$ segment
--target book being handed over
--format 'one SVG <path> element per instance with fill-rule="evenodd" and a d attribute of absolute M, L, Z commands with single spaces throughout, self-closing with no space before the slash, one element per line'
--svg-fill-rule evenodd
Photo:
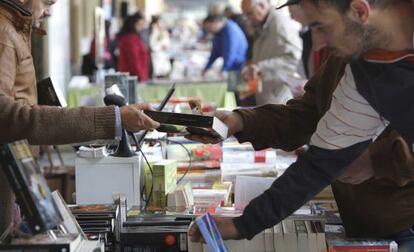
<path fill-rule="evenodd" d="M 164 112 L 154 111 L 144 111 L 149 117 L 155 121 L 159 122 L 162 125 L 156 130 L 158 131 L 172 133 L 179 133 L 199 135 L 212 137 L 214 138 L 223 139 L 227 138 L 228 132 L 228 128 L 218 117 L 200 115 L 179 113 Z"/>

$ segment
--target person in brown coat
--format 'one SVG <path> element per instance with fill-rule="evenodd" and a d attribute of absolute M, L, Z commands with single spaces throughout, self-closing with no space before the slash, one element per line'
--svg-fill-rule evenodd
<path fill-rule="evenodd" d="M 160 126 L 144 114 L 142 110 L 151 109 L 148 104 L 131 105 L 119 108 L 114 106 L 100 107 L 84 107 L 72 109 L 65 109 L 37 105 L 37 96 L 35 72 L 31 54 L 30 37 L 33 29 L 38 30 L 41 19 L 50 15 L 50 8 L 57 1 L 53 0 L 0 0 L 0 7 L 0 143 L 6 143 L 21 139 L 28 139 L 29 143 L 34 145 L 45 144 L 63 144 L 101 139 L 114 139 L 120 137 L 122 128 L 132 131 L 138 131 L 144 129 L 152 130 Z M 6 178 L 0 168 L 0 236 L 13 220 L 13 212 L 14 196 Z"/>

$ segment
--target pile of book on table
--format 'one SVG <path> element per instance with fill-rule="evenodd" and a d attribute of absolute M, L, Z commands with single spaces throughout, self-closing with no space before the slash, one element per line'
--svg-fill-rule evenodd
<path fill-rule="evenodd" d="M 70 206 L 70 209 L 86 236 L 90 240 L 100 240 L 104 242 L 105 246 L 105 251 L 113 251 L 115 242 L 115 225 L 117 222 L 119 211 L 118 205 L 114 204 L 99 204 L 97 205 L 88 205 Z"/>
<path fill-rule="evenodd" d="M 258 234 L 251 240 L 227 240 L 222 243 L 213 219 L 208 214 L 202 217 L 199 217 L 196 221 L 207 244 L 189 242 L 189 252 L 202 251 L 213 251 L 248 252 L 252 251 L 261 252 L 273 251 L 290 252 L 326 252 L 327 250 L 325 239 L 324 224 L 323 216 L 292 216 L 278 224 Z"/>
<path fill-rule="evenodd" d="M 235 183 L 237 176 L 249 176 L 272 177 L 278 177 L 278 172 L 276 166 L 277 162 L 278 164 L 276 150 L 272 149 L 268 149 L 256 151 L 250 143 L 239 144 L 234 137 L 223 142 L 222 150 L 221 177 L 222 181 L 226 181 Z"/>

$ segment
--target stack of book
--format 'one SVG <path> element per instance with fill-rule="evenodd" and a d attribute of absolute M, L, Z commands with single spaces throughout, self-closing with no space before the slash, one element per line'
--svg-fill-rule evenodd
<path fill-rule="evenodd" d="M 115 230 L 115 224 L 118 217 L 119 211 L 119 207 L 114 204 L 103 204 L 101 205 L 86 205 L 70 206 L 70 209 L 83 231 L 89 240 L 100 240 L 104 241 L 105 247 L 105 251 L 114 251 L 115 238 L 114 234 Z"/>
<path fill-rule="evenodd" d="M 147 199 L 149 198 L 148 206 L 162 208 L 167 207 L 168 203 L 167 195 L 172 192 L 176 189 L 177 183 L 177 164 L 176 160 L 168 159 L 170 160 L 162 160 L 155 163 L 152 166 L 153 175 L 147 174 L 145 187 Z"/>
<path fill-rule="evenodd" d="M 229 139 L 223 143 L 223 156 L 221 165 L 222 181 L 229 181 L 234 183 L 237 176 L 241 175 L 248 176 L 252 176 L 277 177 L 277 168 L 276 170 L 277 159 L 276 150 L 272 149 L 268 149 L 259 151 L 255 151 L 250 143 L 242 144 L 237 143 L 234 139 Z"/>
<path fill-rule="evenodd" d="M 188 181 L 192 183 L 193 189 L 202 189 L 211 188 L 214 183 L 221 180 L 220 164 L 222 156 L 222 147 L 218 144 L 213 145 L 211 144 L 203 144 L 191 142 L 181 137 L 176 137 L 172 138 L 168 138 L 174 141 L 167 146 L 167 158 L 178 160 L 177 179 L 183 178 L 182 182 Z"/>
<path fill-rule="evenodd" d="M 214 208 L 222 206 L 226 206 L 231 205 L 232 201 L 231 200 L 232 182 L 216 182 L 210 188 L 202 189 L 193 189 L 194 201 L 194 205 L 197 207 L 206 207 L 204 208 L 212 207 Z"/>
<path fill-rule="evenodd" d="M 264 231 L 258 234 L 251 240 L 226 240 L 225 245 L 229 252 L 249 252 L 253 251 L 258 252 L 311 252 L 326 252 L 327 250 L 324 228 L 323 219 L 317 216 L 291 216 L 275 226 Z M 207 246 L 200 243 L 195 243 L 189 242 L 189 252 L 196 251 L 210 251 Z"/>
<path fill-rule="evenodd" d="M 321 215 L 325 216 L 326 220 L 326 224 L 342 225 L 342 221 L 339 212 L 338 207 L 335 200 L 310 200 L 309 204 L 312 214 Z"/>
<path fill-rule="evenodd" d="M 371 251 L 380 252 L 398 252 L 398 246 L 396 242 L 391 240 L 361 240 L 331 239 L 333 240 L 328 239 L 327 242 L 328 248 L 328 252 L 373 252 Z"/>
<path fill-rule="evenodd" d="M 328 247 L 328 252 L 374 252 L 394 252 L 398 251 L 398 245 L 395 241 L 382 239 L 364 239 L 358 238 L 358 239 L 346 237 L 345 230 L 343 226 L 339 224 L 326 224 L 325 226 L 327 249 Z"/>

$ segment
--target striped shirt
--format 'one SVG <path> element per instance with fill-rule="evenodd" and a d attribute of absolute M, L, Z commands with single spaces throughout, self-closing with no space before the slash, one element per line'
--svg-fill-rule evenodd
<path fill-rule="evenodd" d="M 316 131 L 311 138 L 310 144 L 325 149 L 340 149 L 345 148 L 357 143 L 375 139 L 385 128 L 389 123 L 378 114 L 361 94 L 357 90 L 353 74 L 349 65 L 346 67 L 344 75 L 333 94 L 332 100 L 330 108 L 318 123 Z"/>

